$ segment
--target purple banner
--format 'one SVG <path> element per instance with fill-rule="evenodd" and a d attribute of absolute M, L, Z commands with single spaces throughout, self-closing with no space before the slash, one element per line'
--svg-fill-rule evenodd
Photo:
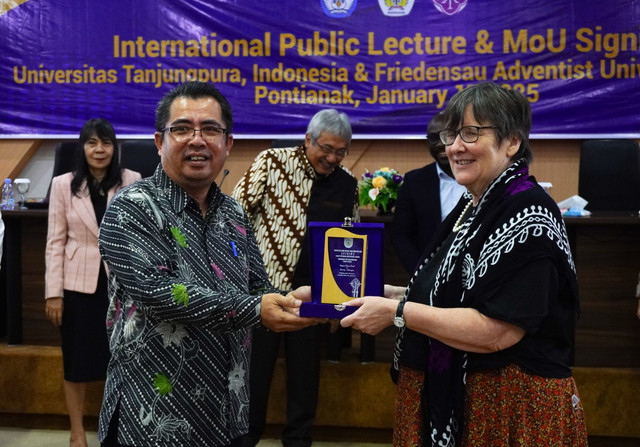
<path fill-rule="evenodd" d="M 176 85 L 192 78 L 214 82 L 229 99 L 235 114 L 235 138 L 298 138 L 304 134 L 309 118 L 320 108 L 333 107 L 350 115 L 355 138 L 423 138 L 428 120 L 460 89 L 477 82 L 496 82 L 525 93 L 533 108 L 533 138 L 640 138 L 638 95 L 640 88 L 640 2 L 624 0 L 506 1 L 500 0 L 309 0 L 296 2 L 171 0 L 106 1 L 32 0 L 1 3 L 0 13 L 0 138 L 76 138 L 83 123 L 91 117 L 109 118 L 121 138 L 149 137 L 154 131 L 154 107 L 163 94 Z"/>

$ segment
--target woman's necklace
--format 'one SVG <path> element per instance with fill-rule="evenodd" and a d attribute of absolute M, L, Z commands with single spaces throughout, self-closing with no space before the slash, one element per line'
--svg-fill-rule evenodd
<path fill-rule="evenodd" d="M 458 218 L 453 227 L 453 232 L 458 232 L 461 228 L 463 224 L 465 215 L 473 204 L 473 200 L 470 200 L 465 207 Z"/>

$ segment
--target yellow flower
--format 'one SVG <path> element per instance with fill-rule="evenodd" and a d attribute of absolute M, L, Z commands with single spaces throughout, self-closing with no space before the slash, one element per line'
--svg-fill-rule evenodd
<path fill-rule="evenodd" d="M 387 183 L 387 180 L 382 176 L 377 176 L 372 179 L 372 185 L 376 188 L 380 188 L 378 189 L 384 188 Z"/>
<path fill-rule="evenodd" d="M 379 169 L 381 170 L 379 171 L 382 171 L 387 172 L 392 170 L 388 167 L 383 167 Z"/>

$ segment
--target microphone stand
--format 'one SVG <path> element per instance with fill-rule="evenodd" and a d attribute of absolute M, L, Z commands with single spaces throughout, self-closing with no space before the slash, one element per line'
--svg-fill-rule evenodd
<path fill-rule="evenodd" d="M 224 181 L 229 173 L 229 171 L 228 169 L 224 169 L 223 174 L 223 176 L 218 186 L 220 189 Z"/>

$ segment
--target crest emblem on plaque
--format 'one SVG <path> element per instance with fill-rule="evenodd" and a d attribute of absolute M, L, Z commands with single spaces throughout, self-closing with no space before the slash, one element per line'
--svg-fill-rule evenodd
<path fill-rule="evenodd" d="M 447 15 L 454 15 L 462 11 L 467 5 L 469 0 L 432 0 L 435 7 L 441 12 Z"/>
<path fill-rule="evenodd" d="M 404 16 L 408 15 L 413 7 L 415 0 L 377 0 L 382 12 L 386 16 L 395 17 Z"/>

